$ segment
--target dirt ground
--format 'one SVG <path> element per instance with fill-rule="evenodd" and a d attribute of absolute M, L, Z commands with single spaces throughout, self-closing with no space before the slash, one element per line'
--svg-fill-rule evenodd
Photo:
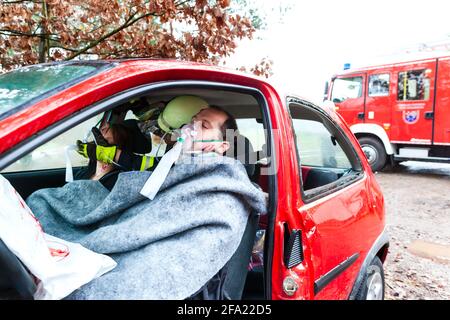
<path fill-rule="evenodd" d="M 377 179 L 382 188 L 386 204 L 386 218 L 387 226 L 390 237 L 390 245 L 388 257 L 385 263 L 386 293 L 385 299 L 389 300 L 432 299 L 450 299 L 450 164 L 445 164 L 410 162 L 404 162 L 393 170 L 376 173 Z"/>

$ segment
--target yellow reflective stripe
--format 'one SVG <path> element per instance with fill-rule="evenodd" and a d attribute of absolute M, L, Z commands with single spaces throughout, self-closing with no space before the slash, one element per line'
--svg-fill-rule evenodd
<path fill-rule="evenodd" d="M 404 72 L 404 79 L 403 94 L 403 99 L 405 102 L 406 98 L 406 94 L 407 90 L 406 91 L 407 85 L 407 72 Z"/>
<path fill-rule="evenodd" d="M 84 144 L 83 147 L 83 151 L 82 149 L 83 155 L 87 158 L 89 158 L 87 151 L 87 144 Z"/>
<path fill-rule="evenodd" d="M 147 169 L 153 167 L 154 163 L 154 161 L 155 157 L 150 157 L 149 166 L 148 165 Z"/>
<path fill-rule="evenodd" d="M 145 165 L 146 167 L 147 158 L 148 157 L 144 156 L 142 158 L 140 169 L 140 171 L 142 171 L 146 170 Z"/>
<path fill-rule="evenodd" d="M 143 171 L 148 169 L 152 167 L 153 167 L 154 163 L 154 157 L 150 156 L 142 156 L 141 166 L 140 167 L 140 171 Z"/>

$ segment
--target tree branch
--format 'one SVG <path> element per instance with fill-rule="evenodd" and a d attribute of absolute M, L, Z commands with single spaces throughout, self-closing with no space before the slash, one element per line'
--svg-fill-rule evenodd
<path fill-rule="evenodd" d="M 176 8 L 177 7 L 182 6 L 182 5 L 191 1 L 192 0 L 184 0 L 186 1 L 181 1 L 177 3 L 174 4 Z"/>
<path fill-rule="evenodd" d="M 161 16 L 155 13 L 147 13 L 139 16 L 133 19 L 133 18 L 136 14 L 136 12 L 135 12 L 126 20 L 124 24 L 117 28 L 109 32 L 77 52 L 66 58 L 65 60 L 71 60 L 76 57 L 84 53 L 88 50 L 96 46 L 108 38 L 132 25 L 138 21 L 146 17 L 151 16 Z"/>
<path fill-rule="evenodd" d="M 27 2 L 38 3 L 42 3 L 42 1 L 36 0 L 18 0 L 14 1 L 1 1 L 0 4 L 6 4 L 4 5 L 11 4 L 21 4 Z"/>
<path fill-rule="evenodd" d="M 59 44 L 51 44 L 50 47 L 53 48 L 59 48 L 63 49 L 67 51 L 74 52 L 74 53 L 79 51 L 77 50 L 79 49 L 75 49 L 69 48 Z"/>
<path fill-rule="evenodd" d="M 33 37 L 46 38 L 55 34 L 37 33 L 30 33 L 14 30 L 4 29 L 0 29 L 0 34 L 2 34 L 6 36 L 18 36 Z"/>

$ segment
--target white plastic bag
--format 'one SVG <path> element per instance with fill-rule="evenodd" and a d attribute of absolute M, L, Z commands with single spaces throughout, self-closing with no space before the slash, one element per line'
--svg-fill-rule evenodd
<path fill-rule="evenodd" d="M 37 290 L 34 295 L 34 299 L 62 299 L 83 285 L 111 270 L 118 264 L 108 256 L 96 253 L 78 244 L 69 242 L 44 233 L 38 221 L 21 197 L 6 179 L 0 174 L 0 237 L 8 248 L 14 253 L 37 279 Z"/>

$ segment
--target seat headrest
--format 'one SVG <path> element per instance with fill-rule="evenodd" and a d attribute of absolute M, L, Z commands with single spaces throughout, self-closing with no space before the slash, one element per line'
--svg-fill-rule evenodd
<path fill-rule="evenodd" d="M 127 149 L 131 152 L 142 154 L 150 153 L 152 147 L 152 143 L 145 136 L 141 131 L 137 125 L 138 121 L 134 119 L 128 119 L 123 122 L 123 124 L 129 131 L 131 136 L 130 139 L 130 144 Z"/>
<path fill-rule="evenodd" d="M 255 172 L 255 164 L 256 160 L 251 157 L 255 154 L 254 150 L 252 145 L 249 139 L 241 134 L 237 134 L 234 139 L 234 143 L 226 153 L 226 155 L 234 158 L 240 161 L 244 165 L 248 175 L 250 178 Z"/>

